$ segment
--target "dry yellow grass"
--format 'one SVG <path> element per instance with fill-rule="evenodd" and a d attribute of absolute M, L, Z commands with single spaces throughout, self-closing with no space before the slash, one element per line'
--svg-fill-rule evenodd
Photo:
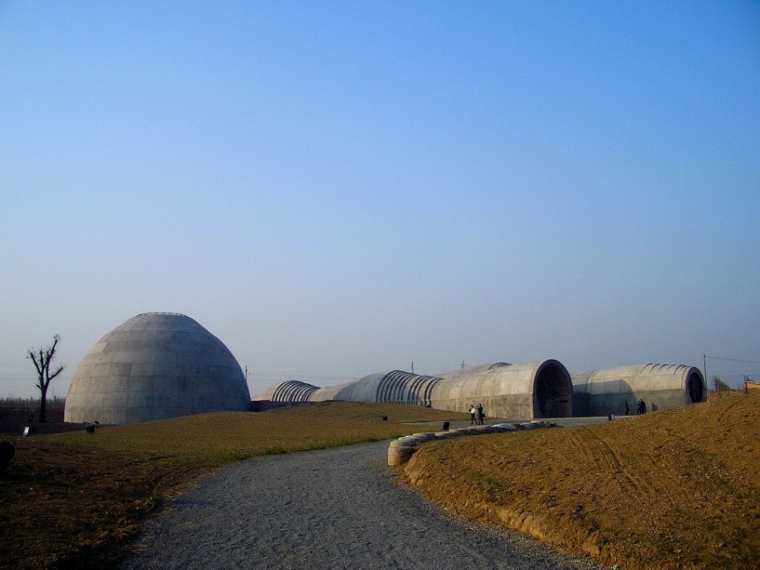
<path fill-rule="evenodd" d="M 424 494 L 462 516 L 527 532 L 570 553 L 586 552 L 606 564 L 620 563 L 623 568 L 756 568 L 760 554 L 760 394 L 723 396 L 705 404 L 592 426 L 471 437 L 424 444 L 404 470 L 405 476 Z M 389 438 L 422 430 L 405 422 L 464 419 L 470 416 L 420 408 L 378 404 L 326 403 L 288 408 L 260 414 L 246 413 L 208 414 L 138 425 L 100 429 L 93 435 L 81 432 L 14 439 L 18 451 L 10 466 L 0 473 L 0 565 L 4 568 L 104 568 L 115 565 L 144 518 L 157 509 L 165 498 L 203 475 L 233 461 L 255 455 L 311 449 Z"/>
<path fill-rule="evenodd" d="M 760 394 L 732 394 L 713 399 L 708 403 L 585 427 L 528 431 L 425 443 L 402 471 L 402 476 L 424 495 L 460 516 L 525 532 L 572 554 L 587 553 L 606 565 L 619 564 L 625 568 L 757 568 L 760 564 Z"/>
<path fill-rule="evenodd" d="M 233 461 L 257 455 L 281 453 L 392 438 L 420 430 L 406 422 L 463 419 L 465 415 L 422 408 L 387 404 L 372 405 L 335 402 L 285 408 L 265 413 L 224 413 L 206 414 L 144 424 L 98 429 L 94 435 L 82 432 L 26 437 L 7 437 L 16 444 L 16 455 L 8 468 L 0 473 L 0 568 L 106 568 L 116 564 L 129 540 L 139 529 L 140 522 L 158 507 L 165 498 L 199 477 Z"/>

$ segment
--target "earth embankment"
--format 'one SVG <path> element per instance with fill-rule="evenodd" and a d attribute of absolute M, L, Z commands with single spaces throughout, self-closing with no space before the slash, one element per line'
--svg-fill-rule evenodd
<path fill-rule="evenodd" d="M 760 426 L 760 394 L 716 396 L 706 403 L 588 426 L 463 438 L 423 444 L 403 469 L 402 477 L 436 504 L 464 518 L 524 532 L 574 555 L 588 554 L 606 565 L 620 564 L 624 568 L 756 568 L 760 557 Z"/>

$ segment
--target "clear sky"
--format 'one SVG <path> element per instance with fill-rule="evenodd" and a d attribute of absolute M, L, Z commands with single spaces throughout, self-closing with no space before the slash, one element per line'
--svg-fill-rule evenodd
<path fill-rule="evenodd" d="M 559 359 L 572 372 L 648 362 L 703 365 L 702 354 L 745 361 L 738 368 L 760 371 L 760 300 L 760 3 L 752 1 L 387 1 L 127 2 L 2 0 L 0 9 L 0 396 L 34 396 L 34 369 L 25 352 L 62 335 L 58 361 L 68 368 L 54 383 L 54 395 L 64 396 L 79 361 L 98 338 L 139 312 L 164 311 L 190 315 L 225 343 L 248 372 L 252 396 L 277 382 L 296 378 L 326 387 L 394 367 L 429 375 L 487 362 Z M 708 377 L 731 361 L 708 361 Z"/>

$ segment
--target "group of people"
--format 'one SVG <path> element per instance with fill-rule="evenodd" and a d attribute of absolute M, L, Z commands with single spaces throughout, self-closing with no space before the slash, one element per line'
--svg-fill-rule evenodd
<path fill-rule="evenodd" d="M 477 407 L 474 403 L 470 408 L 471 421 L 471 425 L 475 424 L 480 425 L 484 424 L 484 420 L 485 414 L 484 413 L 482 404 L 478 402 Z"/>
<path fill-rule="evenodd" d="M 646 413 L 646 404 L 643 399 L 639 399 L 637 403 L 637 415 L 641 415 Z M 629 413 L 629 406 L 627 400 L 625 403 L 625 415 L 627 416 Z"/>

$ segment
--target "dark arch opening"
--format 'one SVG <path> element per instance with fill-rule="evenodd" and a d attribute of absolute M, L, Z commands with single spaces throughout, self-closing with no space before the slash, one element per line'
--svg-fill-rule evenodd
<path fill-rule="evenodd" d="M 553 418 L 572 417 L 572 385 L 569 375 L 562 365 L 556 363 L 547 363 L 539 370 L 535 382 L 535 391 L 538 407 L 541 417 L 546 418 Z"/>
<path fill-rule="evenodd" d="M 687 382 L 687 392 L 692 403 L 702 402 L 704 397 L 704 385 L 700 376 L 697 372 L 692 372 L 689 376 Z"/>

